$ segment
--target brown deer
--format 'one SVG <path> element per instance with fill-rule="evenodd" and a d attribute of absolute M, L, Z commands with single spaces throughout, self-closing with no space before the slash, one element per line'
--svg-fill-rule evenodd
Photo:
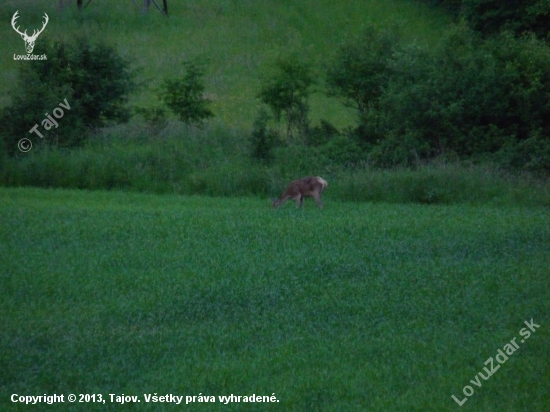
<path fill-rule="evenodd" d="M 323 208 L 323 204 L 321 199 L 321 195 L 328 185 L 326 181 L 320 177 L 306 177 L 292 182 L 281 196 L 273 202 L 273 209 L 279 206 L 289 199 L 295 199 L 297 208 L 303 205 L 305 197 L 313 197 L 319 208 Z"/>

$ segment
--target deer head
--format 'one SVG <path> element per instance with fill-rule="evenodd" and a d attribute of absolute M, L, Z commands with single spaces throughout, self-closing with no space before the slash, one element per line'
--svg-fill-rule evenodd
<path fill-rule="evenodd" d="M 32 53 L 34 48 L 36 39 L 46 26 L 49 20 L 49 17 L 45 12 L 44 16 L 45 20 L 41 29 L 39 30 L 34 30 L 32 35 L 28 36 L 26 32 L 21 32 L 17 26 L 16 28 L 16 21 L 18 17 L 18 10 L 13 16 L 11 23 L 13 28 L 17 33 L 21 35 L 22 38 L 25 42 L 25 46 L 28 54 Z"/>

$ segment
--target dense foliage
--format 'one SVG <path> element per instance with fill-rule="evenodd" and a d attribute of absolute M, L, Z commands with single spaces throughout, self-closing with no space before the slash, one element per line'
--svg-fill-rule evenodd
<path fill-rule="evenodd" d="M 518 35 L 528 32 L 532 32 L 540 39 L 550 41 L 550 2 L 546 0 L 516 0 L 512 1 L 490 0 L 421 0 L 427 3 L 442 6 L 448 9 L 456 16 L 464 18 L 472 28 L 486 36 L 496 34 L 503 30 L 510 31 Z"/>
<path fill-rule="evenodd" d="M 454 157 L 497 160 L 505 166 L 550 171 L 550 51 L 546 45 L 532 36 L 515 37 L 508 32 L 484 41 L 464 25 L 459 25 L 449 33 L 434 52 L 415 46 L 404 46 L 380 29 L 378 36 L 388 42 L 383 53 L 363 38 L 342 46 L 328 75 L 328 82 L 333 93 L 342 97 L 345 103 L 353 102 L 358 111 L 358 126 L 353 133 L 358 137 L 371 160 L 382 165 L 401 164 L 442 155 Z M 373 34 L 377 29 L 370 27 L 366 32 L 369 39 L 377 38 Z"/>
<path fill-rule="evenodd" d="M 250 151 L 252 158 L 253 158 L 262 162 L 269 163 L 273 160 L 273 149 L 277 146 L 280 141 L 279 135 L 273 130 L 267 127 L 271 117 L 265 108 L 261 108 L 254 122 L 253 129 L 250 138 Z"/>
<path fill-rule="evenodd" d="M 181 78 L 175 79 L 165 79 L 163 85 L 163 89 L 159 97 L 168 107 L 183 123 L 200 125 L 205 120 L 214 116 L 213 112 L 208 108 L 210 101 L 204 97 L 204 93 L 205 87 L 202 79 L 204 75 L 204 68 L 193 62 L 184 62 L 185 73 Z"/>
<path fill-rule="evenodd" d="M 261 108 L 253 122 L 253 113 L 236 129 L 228 127 L 227 116 L 205 133 L 217 136 L 209 154 L 200 152 L 176 173 L 145 153 L 152 149 L 142 144 L 157 136 L 180 138 L 185 133 L 188 153 L 192 144 L 208 145 L 206 141 L 192 143 L 191 129 L 181 129 L 166 116 L 169 109 L 184 123 L 200 125 L 213 114 L 205 92 L 205 68 L 190 61 L 184 63 L 183 76 L 165 78 L 158 96 L 163 104 L 155 106 L 147 99 L 145 105 L 134 111 L 142 117 L 129 126 L 128 135 L 122 129 L 105 131 L 102 144 L 117 145 L 118 139 L 109 140 L 111 136 L 135 137 L 139 161 L 134 162 L 147 179 L 158 174 L 163 182 L 185 179 L 201 187 L 200 178 L 188 171 L 198 167 L 208 169 L 208 176 L 224 174 L 229 165 L 238 170 L 252 158 L 254 166 L 273 168 L 272 173 L 288 176 L 319 170 L 337 170 L 370 167 L 414 166 L 439 159 L 494 163 L 502 168 L 547 174 L 550 170 L 550 50 L 536 29 L 529 33 L 510 24 L 501 24 L 498 30 L 480 30 L 467 15 L 468 10 L 489 10 L 496 16 L 512 13 L 518 2 L 512 2 L 504 9 L 494 2 L 456 1 L 431 1 L 446 7 L 463 16 L 463 21 L 449 27 L 435 45 L 405 42 L 403 33 L 395 26 L 366 24 L 359 35 L 343 34 L 344 41 L 323 59 L 312 60 L 305 49 L 303 54 L 292 51 L 280 58 L 258 79 L 257 90 L 249 93 Z M 135 86 L 133 73 L 128 62 L 107 46 L 80 39 L 74 43 L 39 43 L 36 51 L 48 55 L 48 61 L 21 64 L 11 103 L 2 113 L 4 151 L 14 155 L 19 138 L 29 137 L 29 130 L 66 98 L 71 106 L 57 128 L 51 129 L 42 141 L 60 147 L 78 146 L 91 130 L 128 119 L 127 99 Z M 323 102 L 330 102 L 330 114 L 337 108 L 348 116 L 350 111 L 341 106 L 352 107 L 356 118 L 349 117 L 337 127 L 319 115 L 319 95 Z M 49 168 L 51 159 L 61 165 L 61 158 L 45 154 L 33 158 L 28 164 L 6 167 L 4 182 L 26 180 L 11 172 L 18 167 L 23 170 L 35 161 Z M 528 2 L 520 7 L 545 16 L 545 2 Z M 120 176 L 107 178 L 109 182 L 129 181 L 130 172 L 117 172 Z M 210 170 L 213 153 L 221 153 L 216 173 Z M 88 185 L 77 178 L 79 187 Z M 87 171 L 89 158 L 81 168 Z M 218 79 L 209 79 L 210 86 Z M 109 145 L 108 152 L 117 152 Z"/>
<path fill-rule="evenodd" d="M 330 95 L 341 97 L 346 105 L 356 108 L 364 116 L 372 106 L 382 96 L 390 78 L 393 68 L 392 60 L 399 44 L 399 38 L 397 30 L 379 29 L 373 25 L 368 25 L 362 34 L 354 41 L 347 42 L 341 46 L 337 53 L 336 64 L 330 65 L 327 74 L 328 91 Z"/>
<path fill-rule="evenodd" d="M 315 83 L 311 68 L 312 67 L 295 56 L 279 59 L 276 65 L 273 73 L 264 79 L 261 90 L 258 96 L 262 102 L 270 108 L 277 122 L 284 118 L 287 126 L 286 132 L 288 140 L 296 136 L 304 137 L 307 132 L 309 125 L 308 117 L 309 109 L 308 99 L 311 93 L 311 88 Z"/>
<path fill-rule="evenodd" d="M 12 104 L 3 110 L 0 122 L 3 126 L 2 132 L 7 151 L 12 154 L 17 148 L 17 141 L 24 137 L 36 137 L 29 135 L 29 130 L 45 118 L 45 113 L 52 113 L 53 109 L 66 99 L 70 107 L 58 121 L 59 125 L 44 134 L 43 143 L 65 147 L 72 147 L 80 144 L 89 131 L 116 122 L 123 122 L 129 120 L 130 112 L 126 105 L 129 95 L 136 87 L 134 80 L 135 74 L 128 61 L 123 58 L 111 47 L 103 43 L 93 44 L 81 36 L 75 42 L 40 42 L 35 49 L 35 53 L 47 55 L 47 60 L 28 62 L 22 62 L 12 98 Z"/>

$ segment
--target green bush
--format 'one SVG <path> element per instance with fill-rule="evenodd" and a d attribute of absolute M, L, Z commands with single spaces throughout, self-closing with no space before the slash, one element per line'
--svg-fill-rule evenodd
<path fill-rule="evenodd" d="M 134 110 L 136 114 L 142 116 L 146 123 L 150 133 L 157 133 L 166 127 L 168 123 L 167 115 L 166 111 L 164 107 L 135 107 Z"/>
<path fill-rule="evenodd" d="M 329 95 L 341 97 L 346 105 L 357 109 L 361 115 L 365 115 L 369 108 L 376 104 L 393 74 L 393 67 L 392 60 L 399 43 L 399 35 L 397 29 L 380 29 L 372 24 L 368 24 L 361 35 L 343 44 L 338 51 L 334 60 L 327 72 L 327 82 Z"/>
<path fill-rule="evenodd" d="M 543 0 L 504 1 L 496 0 L 419 0 L 425 3 L 444 7 L 454 15 L 465 20 L 471 28 L 477 31 L 486 37 L 497 34 L 504 30 L 510 31 L 517 35 L 521 35 L 529 31 L 542 40 L 549 41 L 550 23 L 550 2 Z"/>
<path fill-rule="evenodd" d="M 462 16 L 466 18 L 472 28 L 486 36 L 497 34 L 503 30 L 511 31 L 517 35 L 521 35 L 528 30 L 543 40 L 550 40 L 548 36 L 550 29 L 550 3 L 546 0 L 498 1 L 500 0 L 462 0 Z"/>
<path fill-rule="evenodd" d="M 550 49 L 532 35 L 518 38 L 506 32 L 485 41 L 464 25 L 457 25 L 447 33 L 440 46 L 433 51 L 414 45 L 405 46 L 387 41 L 387 47 L 366 45 L 364 41 L 344 45 L 328 75 L 331 92 L 339 95 L 358 109 L 359 121 L 354 133 L 372 164 L 383 166 L 414 164 L 422 160 L 441 156 L 464 159 L 489 159 L 507 145 L 508 154 L 513 149 L 525 152 L 523 141 L 536 136 L 536 148 L 546 144 L 550 135 Z M 519 153 L 502 165 L 528 170 L 546 171 L 544 156 L 528 157 Z M 383 32 L 370 27 L 369 39 L 383 39 Z"/>
<path fill-rule="evenodd" d="M 39 125 L 37 130 L 43 134 L 43 143 L 64 147 L 73 147 L 81 144 L 89 131 L 113 123 L 127 121 L 131 115 L 126 105 L 130 93 L 137 88 L 134 79 L 135 73 L 130 67 L 130 63 L 124 59 L 111 47 L 103 43 L 94 44 L 81 36 L 73 42 L 51 42 L 41 41 L 35 48 L 35 53 L 47 55 L 47 60 L 34 61 L 32 65 L 25 62 L 20 63 L 17 80 L 11 93 L 12 99 L 11 105 L 5 108 L 1 114 L 2 132 L 7 150 L 10 154 L 16 153 L 17 141 L 25 136 L 35 141 L 38 135 L 28 133 L 35 124 Z M 70 109 L 64 109 L 63 117 L 58 120 L 58 126 L 47 131 L 40 126 L 45 117 L 45 113 L 51 113 L 61 102 L 69 103 Z"/>
<path fill-rule="evenodd" d="M 321 152 L 321 148 L 317 147 L 309 147 L 302 144 L 292 144 L 282 147 L 278 147 L 274 150 L 275 158 L 274 164 L 276 167 L 279 175 L 286 179 L 293 179 L 297 176 L 301 176 L 316 175 L 320 174 L 330 166 L 330 160 Z"/>
<path fill-rule="evenodd" d="M 497 125 L 506 110 L 503 106 L 506 99 L 506 80 L 501 75 L 496 61 L 490 52 L 482 47 L 482 42 L 466 28 L 459 26 L 444 39 L 442 46 L 431 55 L 421 49 L 413 47 L 404 49 L 396 55 L 394 65 L 401 68 L 399 75 L 393 78 L 379 101 L 379 111 L 374 113 L 377 117 L 373 123 L 378 127 L 377 134 L 385 137 L 395 143 L 403 141 L 403 148 L 406 154 L 412 150 L 422 157 L 431 157 L 438 156 L 449 151 L 453 151 L 464 157 L 479 153 L 491 152 L 498 149 L 502 130 Z M 388 146 L 388 142 L 383 141 L 380 146 Z"/>
<path fill-rule="evenodd" d="M 273 150 L 280 142 L 280 139 L 277 133 L 273 130 L 269 129 L 268 124 L 270 117 L 267 111 L 263 108 L 261 108 L 254 123 L 253 130 L 250 136 L 250 144 L 251 156 L 252 158 L 269 164 L 274 159 Z"/>
<path fill-rule="evenodd" d="M 214 116 L 213 112 L 208 107 L 210 101 L 203 96 L 205 88 L 202 78 L 204 75 L 204 69 L 192 62 L 184 62 L 185 73 L 181 79 L 164 79 L 163 88 L 159 97 L 168 107 L 172 112 L 178 116 L 181 121 L 187 124 L 192 124 L 199 125 L 205 120 Z"/>
<path fill-rule="evenodd" d="M 381 100 L 380 111 L 392 120 L 384 123 L 380 134 L 399 137 L 413 136 L 422 146 L 419 151 L 433 157 L 450 151 L 463 158 L 497 152 L 509 140 L 520 142 L 537 133 L 541 136 L 548 136 L 550 132 L 550 49 L 533 37 L 515 38 L 506 33 L 484 43 L 462 26 L 451 32 L 433 57 L 413 60 L 402 54 L 396 64 L 407 68 L 407 61 L 421 67 L 406 71 L 414 76 L 395 78 Z"/>
<path fill-rule="evenodd" d="M 334 137 L 326 143 L 319 147 L 319 153 L 330 161 L 332 165 L 346 167 L 354 167 L 361 159 L 362 155 L 362 151 L 357 141 L 351 136 L 340 135 Z"/>
<path fill-rule="evenodd" d="M 326 144 L 333 139 L 341 135 L 340 131 L 336 127 L 326 120 L 322 119 L 320 122 L 320 124 L 309 128 L 307 135 L 306 144 L 310 146 L 318 146 Z"/>
<path fill-rule="evenodd" d="M 308 112 L 309 114 L 309 106 L 308 99 L 311 93 L 311 88 L 315 83 L 310 65 L 294 56 L 284 58 L 281 58 L 277 63 L 272 74 L 264 79 L 258 96 L 260 100 L 270 108 L 274 116 L 276 121 L 285 120 L 287 125 L 287 140 L 292 140 L 296 134 L 304 140 L 309 127 Z"/>
<path fill-rule="evenodd" d="M 530 137 L 521 141 L 517 141 L 513 140 L 508 142 L 497 152 L 493 158 L 499 164 L 509 169 L 523 169 L 538 174 L 543 173 L 550 174 L 550 138 L 543 136 L 539 133 L 535 133 Z"/>

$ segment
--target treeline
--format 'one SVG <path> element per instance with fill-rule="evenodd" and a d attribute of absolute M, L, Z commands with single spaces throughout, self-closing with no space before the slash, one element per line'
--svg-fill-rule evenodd
<path fill-rule="evenodd" d="M 398 28 L 368 25 L 360 35 L 345 42 L 318 68 L 296 55 L 282 57 L 273 66 L 270 74 L 264 77 L 256 96 L 260 107 L 255 120 L 246 125 L 251 130 L 245 142 L 249 159 L 263 167 L 286 167 L 290 159 L 323 168 L 391 167 L 417 165 L 439 159 L 494 163 L 506 169 L 527 171 L 543 174 L 550 172 L 550 48 L 537 32 L 515 29 L 504 18 L 498 30 L 478 32 L 468 15 L 475 7 L 490 6 L 493 2 L 465 1 L 431 2 L 441 3 L 466 19 L 450 28 L 436 48 L 403 42 Z M 0 113 L 2 156 L 16 159 L 26 155 L 16 148 L 21 137 L 29 135 L 29 129 L 66 98 L 71 108 L 59 121 L 61 127 L 48 129 L 48 139 L 35 139 L 35 145 L 69 149 L 82 146 L 97 129 L 129 120 L 132 115 L 140 116 L 153 134 L 164 128 L 171 113 L 184 123 L 200 126 L 215 116 L 205 96 L 204 68 L 192 61 L 184 62 L 184 74 L 179 78 L 166 78 L 157 94 L 159 99 L 147 107 L 129 109 L 128 98 L 141 87 L 136 70 L 111 47 L 81 39 L 71 43 L 41 42 L 36 52 L 48 55 L 48 60 L 21 65 L 11 104 Z M 353 108 L 356 114 L 356 122 L 341 131 L 324 119 L 314 125 L 310 120 L 309 100 L 313 93 L 324 93 Z M 521 2 L 525 7 L 542 12 L 545 2 Z M 506 14 L 500 3 L 495 1 L 490 15 Z M 516 5 L 507 9 L 509 15 L 520 2 L 505 2 Z"/>
<path fill-rule="evenodd" d="M 282 115 L 287 124 L 287 137 L 282 139 L 266 127 L 268 118 L 265 110 L 259 113 L 252 138 L 255 156 L 268 161 L 273 158 L 271 149 L 282 143 L 287 144 L 293 130 L 302 135 L 301 142 L 316 148 L 316 155 L 338 164 L 355 165 L 361 163 L 382 167 L 417 164 L 435 158 L 489 162 L 509 170 L 525 170 L 546 175 L 550 170 L 550 4 L 547 0 L 512 1 L 476 0 L 420 0 L 426 3 L 446 8 L 457 18 L 457 22 L 445 35 L 437 48 L 431 50 L 421 45 L 402 43 L 398 28 L 368 26 L 362 35 L 341 45 L 332 60 L 325 62 L 326 72 L 322 90 L 356 110 L 357 124 L 346 130 L 339 131 L 324 120 L 316 127 L 309 127 L 307 99 L 312 86 L 316 85 L 306 64 L 292 59 L 279 62 L 279 74 L 267 79 L 259 96 L 270 108 L 274 118 L 279 121 Z"/>
<path fill-rule="evenodd" d="M 499 33 L 504 30 L 509 31 L 517 35 L 521 35 L 527 32 L 532 33 L 540 39 L 548 42 L 550 29 L 550 3 L 546 0 L 511 0 L 507 1 L 495 0 L 418 0 L 432 5 L 443 7 L 450 11 L 455 17 L 463 19 L 471 28 L 486 37 Z"/>
<path fill-rule="evenodd" d="M 284 146 L 296 141 L 316 148 L 320 156 L 325 155 L 333 162 L 351 165 L 363 162 L 378 166 L 409 165 L 436 158 L 467 159 L 479 162 L 488 161 L 509 169 L 520 169 L 544 173 L 550 172 L 550 50 L 546 44 L 532 35 L 515 36 L 507 31 L 485 40 L 462 23 L 449 30 L 439 46 L 433 50 L 414 44 L 403 44 L 397 29 L 368 27 L 361 36 L 342 45 L 332 60 L 328 61 L 324 87 L 325 92 L 342 100 L 343 104 L 355 108 L 357 125 L 340 132 L 326 121 L 315 127 L 309 127 L 307 99 L 314 81 L 306 64 L 294 58 L 278 62 L 279 72 L 265 81 L 259 96 L 270 109 L 274 119 L 286 122 L 287 135 L 282 138 L 266 127 L 267 116 L 263 110 L 258 116 L 253 135 L 255 156 L 268 160 L 272 158 L 270 150 L 282 141 Z"/>
<path fill-rule="evenodd" d="M 77 37 L 75 41 L 42 43 L 34 49 L 39 53 L 46 55 L 49 59 L 31 64 L 22 64 L 19 68 L 17 80 L 12 93 L 12 104 L 0 112 L 0 121 L 4 126 L 0 132 L 0 138 L 4 142 L 0 146 L 6 154 L 14 156 L 25 150 L 18 150 L 18 142 L 22 137 L 33 138 L 39 148 L 46 145 L 61 148 L 72 148 L 80 146 L 99 129 L 127 122 L 133 115 L 141 116 L 156 129 L 166 124 L 167 110 L 171 110 L 181 121 L 190 124 L 197 124 L 214 115 L 208 107 L 209 101 L 203 97 L 204 87 L 202 82 L 203 68 L 192 62 L 184 62 L 184 74 L 180 79 L 165 78 L 157 97 L 161 103 L 143 107 L 129 107 L 128 102 L 132 94 L 144 87 L 143 83 L 138 82 L 138 71 L 129 60 L 124 58 L 112 47 L 102 42 L 94 43 L 83 37 Z M 66 98 L 71 107 L 58 122 L 48 114 Z M 43 119 L 33 132 L 29 136 L 29 129 L 39 119 Z M 41 141 L 42 133 L 47 131 L 48 139 Z"/>

